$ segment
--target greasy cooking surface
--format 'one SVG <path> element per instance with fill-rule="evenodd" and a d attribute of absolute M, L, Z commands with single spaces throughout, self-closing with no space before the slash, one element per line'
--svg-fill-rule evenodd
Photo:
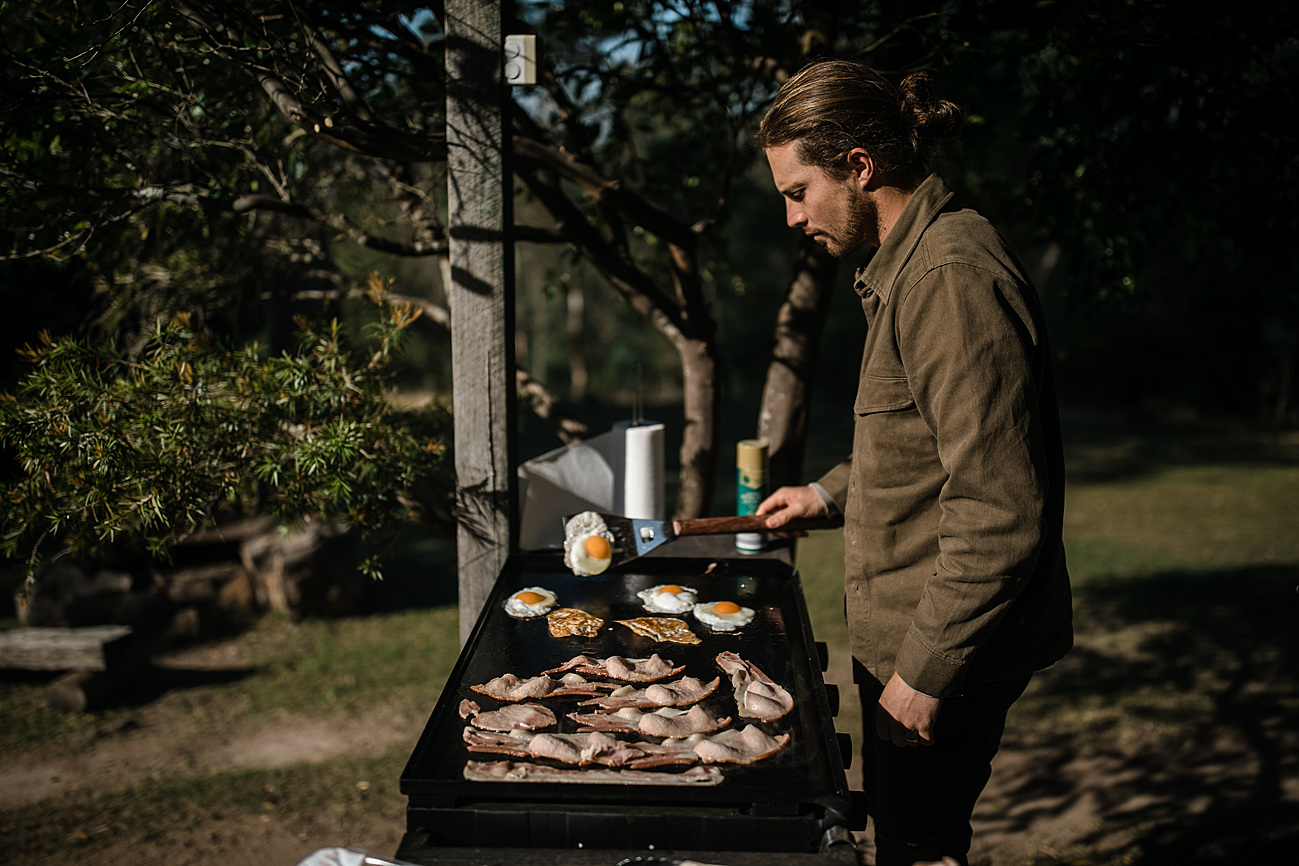
<path fill-rule="evenodd" d="M 504 570 L 403 774 L 400 787 L 413 804 L 450 805 L 464 801 L 556 801 L 605 804 L 615 809 L 617 803 L 742 803 L 795 808 L 815 802 L 835 812 L 847 812 L 847 787 L 797 575 L 789 566 L 773 560 L 720 560 L 712 573 L 704 574 L 708 560 L 642 559 L 601 575 L 579 577 L 566 570 L 557 555 L 513 558 Z M 721 686 L 701 704 L 712 713 L 733 717 L 731 727 L 742 728 L 751 721 L 739 716 L 728 676 L 715 665 L 716 655 L 730 649 L 759 668 L 793 695 L 796 708 L 782 720 L 760 726 L 770 734 L 791 733 L 791 742 L 777 754 L 751 766 L 720 764 L 725 780 L 715 788 L 464 781 L 462 774 L 466 760 L 497 761 L 504 757 L 468 752 L 460 736 L 466 723 L 456 710 L 464 697 L 475 701 L 486 711 L 499 707 L 498 702 L 469 689 L 508 672 L 525 679 L 556 667 L 575 656 L 647 658 L 654 653 L 686 669 L 679 676 L 694 676 L 705 682 L 721 676 Z M 681 616 L 703 641 L 697 645 L 655 642 L 614 621 L 647 615 L 636 592 L 664 582 L 695 587 L 701 602 L 731 600 L 757 611 L 753 622 L 734 633 L 714 633 L 688 613 Z M 578 607 L 606 620 L 597 637 L 552 638 L 544 616 L 522 621 L 508 616 L 502 608 L 508 596 L 528 586 L 544 586 L 557 594 L 559 607 Z M 565 716 L 578 710 L 581 698 L 541 699 L 561 720 L 550 732 L 575 733 L 578 725 Z"/>

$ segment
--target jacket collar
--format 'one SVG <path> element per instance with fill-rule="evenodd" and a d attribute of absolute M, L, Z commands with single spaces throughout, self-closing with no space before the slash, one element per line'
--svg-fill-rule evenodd
<path fill-rule="evenodd" d="M 857 270 L 854 289 L 863 297 L 873 293 L 884 303 L 888 302 L 891 291 L 903 268 L 912 255 L 924 232 L 943 210 L 954 194 L 937 174 L 930 174 L 915 191 L 882 244 L 865 266 Z"/>

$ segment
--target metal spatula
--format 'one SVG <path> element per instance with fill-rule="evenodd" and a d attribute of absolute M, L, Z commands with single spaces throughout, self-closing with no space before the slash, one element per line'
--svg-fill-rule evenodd
<path fill-rule="evenodd" d="M 614 537 L 611 568 L 645 555 L 656 548 L 680 536 L 703 535 L 719 535 L 752 532 L 791 532 L 838 528 L 843 525 L 842 517 L 797 518 L 784 525 L 778 530 L 770 530 L 764 525 L 769 515 L 757 516 L 732 516 L 686 519 L 667 521 L 632 518 L 615 515 L 599 514 Z M 567 515 L 564 520 L 566 538 L 568 524 L 576 515 Z"/>

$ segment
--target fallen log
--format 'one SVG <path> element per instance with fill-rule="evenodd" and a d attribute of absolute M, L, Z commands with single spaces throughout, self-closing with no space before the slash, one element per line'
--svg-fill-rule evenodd
<path fill-rule="evenodd" d="M 126 653 L 132 633 L 131 627 L 121 625 L 105 625 L 77 628 L 21 628 L 0 632 L 0 668 L 55 671 L 60 670 L 101 671 L 106 670 Z"/>

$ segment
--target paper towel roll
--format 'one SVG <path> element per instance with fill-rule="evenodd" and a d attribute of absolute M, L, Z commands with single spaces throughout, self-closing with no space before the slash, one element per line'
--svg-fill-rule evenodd
<path fill-rule="evenodd" d="M 664 453 L 664 427 L 662 423 L 642 421 L 615 425 L 615 430 L 621 429 L 624 434 L 621 495 L 622 515 L 630 518 L 660 520 L 664 519 L 665 506 Z"/>

